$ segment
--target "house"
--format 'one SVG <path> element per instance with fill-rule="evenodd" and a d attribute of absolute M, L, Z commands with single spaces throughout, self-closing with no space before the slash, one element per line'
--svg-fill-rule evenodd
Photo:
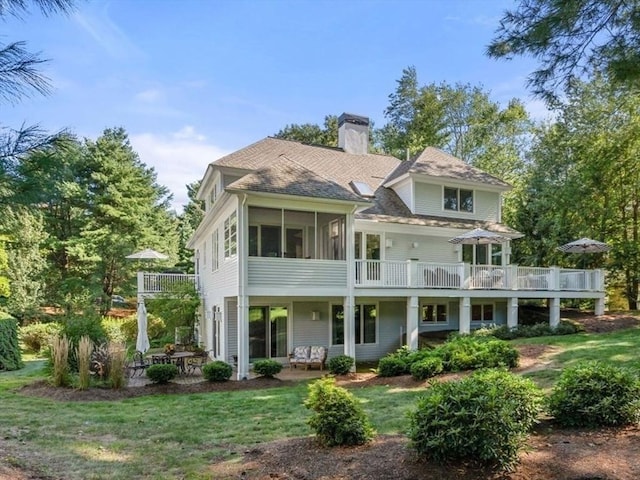
<path fill-rule="evenodd" d="M 269 357 L 286 363 L 289 353 L 298 345 L 327 345 L 330 357 L 344 353 L 359 360 L 375 360 L 405 344 L 416 349 L 420 333 L 445 329 L 466 332 L 483 324 L 517 325 L 519 299 L 548 298 L 551 324 L 558 324 L 560 298 L 595 298 L 597 312 L 604 312 L 604 289 L 602 271 L 517 266 L 510 263 L 510 242 L 522 235 L 501 222 L 501 195 L 510 189 L 510 185 L 436 148 L 427 148 L 413 160 L 402 161 L 390 156 L 368 153 L 368 118 L 344 113 L 339 119 L 339 148 L 330 148 L 268 137 L 209 164 L 197 196 L 207 204 L 205 216 L 188 245 L 195 250 L 196 271 L 202 299 L 200 337 L 217 359 L 237 359 L 237 378 L 246 378 L 252 360 Z M 508 240 L 500 245 L 452 245 L 451 238 L 477 227 L 502 234 Z"/>

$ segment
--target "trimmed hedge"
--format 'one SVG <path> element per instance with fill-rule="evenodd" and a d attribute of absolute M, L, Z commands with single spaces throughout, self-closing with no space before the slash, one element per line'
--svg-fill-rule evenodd
<path fill-rule="evenodd" d="M 414 363 L 411 367 L 411 374 L 415 379 L 420 380 L 424 380 L 432 377 L 443 372 L 444 368 L 443 363 L 441 359 L 437 357 L 429 357 Z"/>
<path fill-rule="evenodd" d="M 149 366 L 146 370 L 146 375 L 152 382 L 160 384 L 165 384 L 167 383 L 178 375 L 178 369 L 176 365 L 172 364 L 155 364 Z"/>
<path fill-rule="evenodd" d="M 532 381 L 501 370 L 483 370 L 461 380 L 433 384 L 418 402 L 416 410 L 409 413 L 410 426 L 408 433 L 411 447 L 426 458 L 441 463 L 452 461 L 469 461 L 506 469 L 512 467 L 517 461 L 519 451 L 524 447 L 528 434 L 535 422 L 543 401 L 543 394 Z"/>
<path fill-rule="evenodd" d="M 345 375 L 349 373 L 355 362 L 353 358 L 347 355 L 338 355 L 329 359 L 328 364 L 328 368 L 330 373 L 336 375 Z"/>
<path fill-rule="evenodd" d="M 202 368 L 203 377 L 211 382 L 221 382 L 226 381 L 230 379 L 233 373 L 232 366 L 222 361 L 218 360 L 206 364 Z"/>
<path fill-rule="evenodd" d="M 24 364 L 22 360 L 18 337 L 18 321 L 12 318 L 7 318 L 3 319 L 0 319 L 0 370 L 17 370 L 23 368 Z"/>
<path fill-rule="evenodd" d="M 360 445 L 367 443 L 372 439 L 375 433 L 371 424 L 358 399 L 345 389 L 335 385 L 335 377 L 325 377 L 309 385 L 309 394 L 303 405 L 314 412 L 307 422 L 315 432 L 318 441 L 325 446 Z"/>
<path fill-rule="evenodd" d="M 269 359 L 255 361 L 253 369 L 256 374 L 263 377 L 272 378 L 279 373 L 280 373 L 283 367 L 281 363 L 275 360 Z"/>
<path fill-rule="evenodd" d="M 640 421 L 640 382 L 636 374 L 623 368 L 594 361 L 582 363 L 563 371 L 559 380 L 553 389 L 548 401 L 549 411 L 555 418 L 556 422 L 563 426 L 576 427 L 612 426 L 633 424 Z"/>

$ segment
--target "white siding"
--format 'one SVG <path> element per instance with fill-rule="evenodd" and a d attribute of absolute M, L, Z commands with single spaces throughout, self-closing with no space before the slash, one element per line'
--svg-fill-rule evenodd
<path fill-rule="evenodd" d="M 442 186 L 438 185 L 415 182 L 415 213 L 417 214 L 442 216 Z"/>
<path fill-rule="evenodd" d="M 412 209 L 413 202 L 411 196 L 412 198 L 412 181 L 408 179 L 407 181 L 397 185 L 393 186 L 392 188 L 399 197 L 405 204 L 409 209 Z"/>
<path fill-rule="evenodd" d="M 487 221 L 495 222 L 499 222 L 499 208 L 500 196 L 498 193 L 492 192 L 475 191 L 475 213 L 474 218 Z"/>
<path fill-rule="evenodd" d="M 285 288 L 332 287 L 346 286 L 347 280 L 347 265 L 345 261 L 320 260 L 308 259 L 295 259 L 256 257 L 249 257 L 248 262 L 248 282 L 250 286 L 259 286 L 263 287 L 274 286 Z"/>
<path fill-rule="evenodd" d="M 455 250 L 453 245 L 447 241 L 447 238 L 443 237 L 412 235 L 393 233 L 388 233 L 384 236 L 387 240 L 392 239 L 392 246 L 385 248 L 384 255 L 384 260 L 397 261 L 403 261 L 414 258 L 424 262 L 446 262 L 454 263 L 458 262 L 458 254 Z M 413 247 L 413 243 L 417 243 L 417 248 Z"/>
<path fill-rule="evenodd" d="M 291 324 L 291 338 L 290 342 L 291 350 L 296 346 L 313 345 L 325 346 L 328 347 L 330 342 L 329 336 L 330 326 L 330 319 L 329 302 L 323 301 L 315 302 L 293 302 L 293 313 L 290 318 Z M 312 320 L 312 311 L 318 311 L 320 315 L 318 320 Z"/>
<path fill-rule="evenodd" d="M 233 355 L 237 355 L 238 351 L 238 340 L 237 335 L 238 335 L 237 312 L 237 300 L 231 300 L 226 303 L 226 310 L 225 314 L 226 322 L 226 328 L 227 348 L 226 350 L 228 358 L 226 361 L 229 361 Z"/>

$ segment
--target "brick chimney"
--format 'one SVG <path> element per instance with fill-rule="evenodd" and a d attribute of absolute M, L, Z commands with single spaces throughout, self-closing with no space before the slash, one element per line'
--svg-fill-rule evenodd
<path fill-rule="evenodd" d="M 347 113 L 343 113 L 338 120 L 338 147 L 342 148 L 345 152 L 353 154 L 367 154 L 369 142 L 369 118 Z"/>

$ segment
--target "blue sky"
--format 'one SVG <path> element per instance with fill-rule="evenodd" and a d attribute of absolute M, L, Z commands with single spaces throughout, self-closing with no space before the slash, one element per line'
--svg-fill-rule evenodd
<path fill-rule="evenodd" d="M 36 123 L 50 130 L 67 128 L 82 137 L 96 138 L 106 127 L 123 126 L 144 163 L 157 169 L 158 181 L 172 190 L 177 211 L 186 200 L 186 184 L 201 178 L 209 162 L 271 134 L 291 123 L 322 123 L 324 115 L 348 112 L 368 116 L 379 126 L 385 125 L 384 110 L 404 67 L 415 65 L 421 84 L 438 82 L 478 84 L 491 91 L 492 99 L 505 104 L 512 96 L 521 98 L 535 117 L 545 116 L 543 105 L 529 96 L 524 82 L 534 66 L 531 60 L 495 61 L 483 55 L 504 11 L 515 6 L 514 1 L 499 0 L 297 1 L 274 0 L 250 1 L 164 0 L 97 0 L 79 4 L 75 14 L 45 18 L 34 12 L 21 19 L 5 18 L 0 31 L 0 42 L 25 40 L 29 49 L 51 60 L 43 69 L 55 88 L 49 97 L 30 97 L 15 105 L 1 105 L 2 123 L 11 127 Z"/>

